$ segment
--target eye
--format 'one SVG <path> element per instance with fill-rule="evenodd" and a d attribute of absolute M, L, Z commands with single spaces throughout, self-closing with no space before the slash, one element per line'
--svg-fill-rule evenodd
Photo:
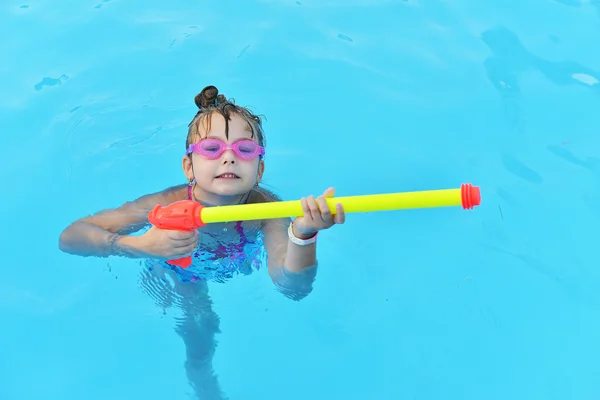
<path fill-rule="evenodd" d="M 255 142 L 246 142 L 248 143 L 244 143 L 240 144 L 239 148 L 240 152 L 250 154 L 254 152 L 256 147 L 257 146 L 253 143 Z"/>
<path fill-rule="evenodd" d="M 204 151 L 209 152 L 218 152 L 220 148 L 220 146 L 218 143 L 214 143 L 208 142 L 207 143 L 203 143 L 202 148 Z"/>

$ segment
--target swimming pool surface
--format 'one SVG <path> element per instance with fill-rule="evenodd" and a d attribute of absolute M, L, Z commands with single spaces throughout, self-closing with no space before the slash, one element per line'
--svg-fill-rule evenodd
<path fill-rule="evenodd" d="M 230 399 L 442 399 L 446 400 L 599 399 L 600 391 L 600 271 L 597 248 L 600 219 L 600 2 L 593 0 L 401 0 L 123 1 L 7 1 L 0 4 L 0 97 L 3 273 L 0 282 L 0 400 L 189 399 L 191 391 L 185 376 L 183 343 L 173 330 L 176 309 L 162 309 L 140 289 L 140 260 L 79 258 L 58 252 L 58 234 L 74 219 L 186 181 L 180 167 L 187 125 L 196 112 L 192 97 L 208 84 L 267 117 L 266 184 L 288 201 L 335 186 L 339 196 L 459 187 L 465 181 L 482 187 L 482 206 L 470 211 L 453 208 L 348 215 L 347 222 L 319 235 L 319 271 L 313 292 L 301 301 L 291 301 L 276 290 L 265 271 L 209 285 L 213 308 L 221 321 L 213 367 L 223 392 Z"/>

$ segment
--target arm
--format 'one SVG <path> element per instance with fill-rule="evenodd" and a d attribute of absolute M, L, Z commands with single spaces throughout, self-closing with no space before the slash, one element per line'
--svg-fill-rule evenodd
<path fill-rule="evenodd" d="M 316 265 L 316 242 L 305 246 L 297 245 L 290 240 L 288 236 L 288 228 L 291 222 L 291 218 L 280 218 L 278 219 L 271 219 L 263 221 L 262 229 L 264 236 L 265 248 L 268 254 L 268 264 L 269 272 L 272 277 L 281 270 L 284 265 L 288 271 L 297 273 Z M 256 189 L 251 198 L 251 202 L 255 203 L 272 202 L 281 201 L 281 199 L 273 193 L 262 188 Z M 312 236 L 312 234 L 302 235 L 296 233 L 299 237 L 303 238 Z"/>
<path fill-rule="evenodd" d="M 120 255 L 133 258 L 144 257 L 145 253 L 139 251 L 139 237 L 126 236 L 148 226 L 148 214 L 152 208 L 158 204 L 167 205 L 175 201 L 186 199 L 186 191 L 184 186 L 176 186 L 160 192 L 143 196 L 132 202 L 128 202 L 118 208 L 105 210 L 90 216 L 79 219 L 67 227 L 61 234 L 59 240 L 59 250 L 75 255 L 107 257 L 113 255 Z"/>
<path fill-rule="evenodd" d="M 316 242 L 302 247 L 294 243 L 288 237 L 287 230 L 291 220 L 286 218 L 265 221 L 263 228 L 265 248 L 267 252 L 268 271 L 272 281 L 279 291 L 286 296 L 294 300 L 301 300 L 312 292 L 313 285 L 317 272 L 316 249 Z"/>
<path fill-rule="evenodd" d="M 268 265 L 269 273 L 275 285 L 287 295 L 295 299 L 300 299 L 312 292 L 312 284 L 316 275 L 317 264 L 316 253 L 316 242 L 305 245 L 297 245 L 288 237 L 288 228 L 291 222 L 288 218 L 266 220 L 263 225 L 264 241 L 268 256 Z M 294 219 L 293 232 L 294 236 L 306 239 L 316 234 L 319 230 L 326 229 L 335 224 L 345 223 L 345 216 L 342 206 L 337 204 L 335 216 L 330 211 L 325 199 L 334 195 L 335 191 L 331 188 L 316 199 L 312 196 L 301 200 L 302 204 L 303 216 Z M 263 201 L 279 201 L 274 195 L 262 192 L 265 196 Z"/>
<path fill-rule="evenodd" d="M 271 277 L 284 267 L 290 272 L 298 273 L 316 265 L 316 242 L 303 246 L 293 243 L 288 236 L 288 226 L 292 220 L 286 218 L 284 219 L 274 219 L 266 221 L 263 228 L 265 247 L 268 253 L 268 266 Z"/>

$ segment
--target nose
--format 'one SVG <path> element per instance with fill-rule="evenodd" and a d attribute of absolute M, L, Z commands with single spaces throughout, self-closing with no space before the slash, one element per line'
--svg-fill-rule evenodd
<path fill-rule="evenodd" d="M 230 149 L 226 149 L 228 150 L 225 150 L 221 157 L 223 165 L 224 164 L 234 164 L 235 162 L 235 156 L 234 152 Z"/>

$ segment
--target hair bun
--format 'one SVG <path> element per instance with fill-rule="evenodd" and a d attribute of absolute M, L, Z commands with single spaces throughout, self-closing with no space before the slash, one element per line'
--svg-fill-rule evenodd
<path fill-rule="evenodd" d="M 226 97 L 219 93 L 218 89 L 214 86 L 210 85 L 205 87 L 198 95 L 196 95 L 194 100 L 196 105 L 200 109 L 202 109 L 210 107 L 214 107 L 218 105 L 218 103 L 222 103 L 226 101 Z"/>

